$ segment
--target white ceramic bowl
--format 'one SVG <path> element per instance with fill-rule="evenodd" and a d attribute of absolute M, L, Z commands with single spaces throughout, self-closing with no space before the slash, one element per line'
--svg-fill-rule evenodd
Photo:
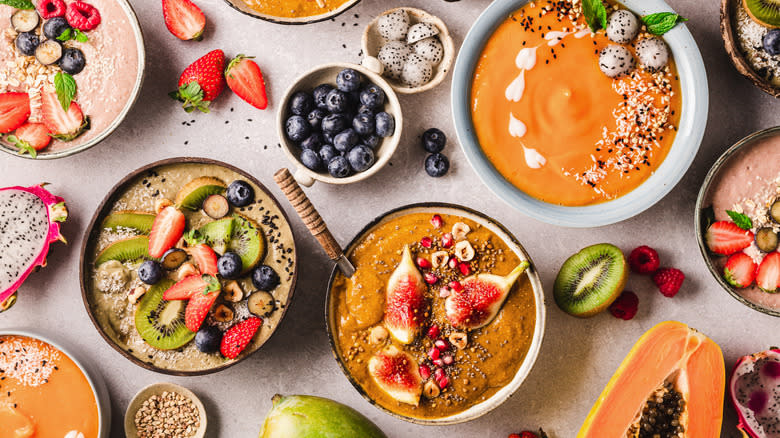
<path fill-rule="evenodd" d="M 191 400 L 199 414 L 200 426 L 190 438 L 204 438 L 207 427 L 207 417 L 205 409 L 199 398 L 191 391 L 181 386 L 170 383 L 157 383 L 146 386 L 138 392 L 130 402 L 126 410 L 124 418 L 124 428 L 126 438 L 138 438 L 138 431 L 135 422 L 135 416 L 138 411 L 146 400 L 153 395 L 160 395 L 164 392 L 175 392 Z"/>
<path fill-rule="evenodd" d="M 360 2 L 360 0 L 350 0 L 346 2 L 338 8 L 326 13 L 319 15 L 295 18 L 280 17 L 267 14 L 263 14 L 251 8 L 242 0 L 224 0 L 230 7 L 246 15 L 274 23 L 289 25 L 302 25 L 316 23 L 333 18 L 345 12 Z"/>
<path fill-rule="evenodd" d="M 318 66 L 297 78 L 284 94 L 278 109 L 277 132 L 283 150 L 289 159 L 296 164 L 297 169 L 294 173 L 295 181 L 304 186 L 310 186 L 317 180 L 332 184 L 347 184 L 364 180 L 379 171 L 389 160 L 399 144 L 403 125 L 403 118 L 400 104 L 392 87 L 378 73 L 363 66 L 347 63 L 331 63 Z M 351 68 L 359 72 L 368 80 L 382 89 L 386 95 L 385 110 L 395 118 L 395 130 L 392 136 L 383 139 L 374 151 L 376 161 L 370 168 L 363 172 L 353 174 L 345 178 L 336 178 L 331 176 L 326 172 L 315 172 L 304 166 L 299 160 L 300 148 L 287 138 L 285 131 L 285 122 L 290 115 L 289 108 L 289 102 L 292 95 L 298 91 L 312 92 L 314 88 L 321 84 L 327 83 L 335 86 L 336 77 L 340 71 L 346 68 Z"/>
<path fill-rule="evenodd" d="M 664 161 L 652 175 L 636 189 L 614 200 L 588 206 L 572 207 L 551 204 L 529 196 L 505 179 L 496 169 L 483 152 L 476 135 L 471 116 L 471 94 L 474 71 L 486 43 L 495 30 L 510 14 L 524 6 L 530 0 L 503 0 L 491 3 L 479 17 L 465 38 L 454 68 L 452 86 L 452 108 L 458 139 L 468 160 L 484 183 L 503 200 L 526 215 L 547 223 L 555 225 L 580 228 L 602 226 L 622 221 L 643 212 L 664 197 L 681 179 L 691 164 L 699 148 L 707 122 L 708 106 L 708 95 L 707 78 L 702 58 L 695 41 L 685 24 L 678 25 L 663 37 L 670 48 L 679 73 L 682 98 L 681 117 L 673 145 Z M 632 11 L 640 15 L 673 10 L 662 0 L 624 0 L 623 4 Z"/>

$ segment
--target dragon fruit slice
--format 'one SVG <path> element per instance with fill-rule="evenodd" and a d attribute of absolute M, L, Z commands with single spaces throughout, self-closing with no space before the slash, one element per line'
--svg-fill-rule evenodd
<path fill-rule="evenodd" d="M 22 283 L 37 266 L 45 266 L 50 243 L 56 240 L 66 243 L 65 239 L 60 233 L 60 222 L 66 221 L 68 213 L 63 199 L 52 194 L 43 188 L 43 184 L 30 187 L 12 187 L 0 188 L 0 311 L 8 309 L 15 300 L 15 293 Z"/>
<path fill-rule="evenodd" d="M 780 349 L 776 348 L 743 357 L 739 359 L 732 373 L 729 383 L 729 389 L 731 401 L 739 416 L 740 423 L 738 427 L 745 437 L 758 438 L 780 438 Z"/>

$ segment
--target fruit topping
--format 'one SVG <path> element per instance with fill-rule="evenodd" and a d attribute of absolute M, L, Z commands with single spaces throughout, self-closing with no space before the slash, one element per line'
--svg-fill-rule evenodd
<path fill-rule="evenodd" d="M 424 280 L 414 263 L 408 245 L 403 250 L 402 259 L 388 280 L 385 305 L 385 326 L 398 341 L 405 344 L 409 344 L 414 340 L 423 323 L 426 304 L 425 295 L 427 288 Z"/>
<path fill-rule="evenodd" d="M 375 163 L 375 156 L 373 151 L 368 147 L 364 145 L 358 145 L 347 152 L 347 159 L 351 168 L 355 172 L 362 172 L 369 169 Z"/>
<path fill-rule="evenodd" d="M 254 286 L 263 291 L 270 291 L 274 289 L 279 285 L 280 281 L 279 275 L 273 270 L 273 268 L 267 265 L 260 265 L 252 273 L 252 277 L 251 279 Z"/>
<path fill-rule="evenodd" d="M 628 267 L 624 256 L 620 249 L 613 245 L 604 243 L 590 246 L 583 249 L 565 261 L 556 278 L 554 285 L 554 297 L 557 305 L 565 312 L 578 317 L 585 317 L 592 316 L 606 309 L 622 292 L 628 276 Z"/>
<path fill-rule="evenodd" d="M 147 292 L 146 288 L 142 286 L 138 286 L 132 290 L 128 295 L 128 301 L 132 304 L 136 304 L 141 297 Z"/>
<path fill-rule="evenodd" d="M 410 53 L 407 57 L 401 73 L 401 81 L 407 86 L 413 88 L 421 87 L 430 81 L 433 75 L 433 67 L 431 63 L 421 56 L 415 53 Z"/>
<path fill-rule="evenodd" d="M 674 297 L 679 291 L 684 281 L 685 277 L 684 273 L 678 269 L 674 268 L 659 268 L 653 276 L 653 282 L 654 282 L 663 296 L 670 298 Z"/>
<path fill-rule="evenodd" d="M 739 423 L 738 427 L 745 437 L 758 438 L 776 438 L 780 432 L 780 349 L 776 348 L 742 357 L 738 360 L 730 377 L 728 385 L 731 403 L 739 415 Z"/>
<path fill-rule="evenodd" d="M 773 252 L 764 257 L 758 268 L 756 276 L 756 284 L 765 292 L 772 293 L 776 293 L 780 287 L 780 253 L 776 252 Z"/>
<path fill-rule="evenodd" d="M 195 340 L 196 349 L 204 353 L 215 353 L 219 350 L 223 335 L 219 328 L 215 326 L 204 326 L 196 333 Z"/>
<path fill-rule="evenodd" d="M 657 37 L 648 37 L 643 39 L 636 44 L 636 53 L 640 64 L 647 70 L 651 72 L 657 72 L 664 68 L 669 62 L 670 56 L 668 47 L 662 39 Z"/>
<path fill-rule="evenodd" d="M 229 88 L 242 99 L 251 105 L 261 110 L 266 108 L 268 103 L 266 91 L 266 87 L 262 72 L 258 65 L 251 58 L 244 55 L 239 55 L 230 61 L 225 72 L 226 81 Z"/>
<path fill-rule="evenodd" d="M 625 9 L 618 9 L 609 16 L 606 31 L 607 37 L 612 41 L 619 44 L 628 44 L 636 37 L 639 32 L 641 25 L 637 17 L 631 12 Z"/>
<path fill-rule="evenodd" d="M 215 308 L 214 313 L 214 320 L 221 323 L 226 323 L 230 322 L 234 319 L 235 313 L 232 308 L 224 304 L 220 304 Z"/>
<path fill-rule="evenodd" d="M 255 194 L 254 190 L 250 184 L 241 180 L 238 180 L 231 182 L 227 189 L 226 196 L 231 205 L 238 207 L 243 207 L 248 205 L 253 202 L 254 202 Z"/>
<path fill-rule="evenodd" d="M 389 41 L 381 47 L 377 55 L 377 58 L 383 66 L 384 75 L 394 79 L 400 79 L 407 58 L 411 52 L 410 46 L 400 41 Z"/>
<path fill-rule="evenodd" d="M 222 339 L 220 351 L 223 356 L 229 359 L 234 359 L 248 346 L 255 334 L 262 324 L 262 319 L 257 317 L 251 317 L 238 323 L 227 330 Z"/>
<path fill-rule="evenodd" d="M 660 260 L 657 251 L 648 246 L 641 246 L 634 249 L 629 255 L 628 262 L 633 271 L 640 274 L 646 275 L 654 273 L 660 267 Z"/>
<path fill-rule="evenodd" d="M 177 270 L 176 274 L 176 278 L 180 281 L 190 276 L 195 275 L 200 275 L 200 273 L 196 267 L 191 262 L 186 262 Z"/>
<path fill-rule="evenodd" d="M 148 260 L 143 262 L 137 270 L 138 278 L 143 282 L 150 285 L 153 285 L 157 283 L 161 280 L 163 275 L 163 271 L 159 262 Z"/>
<path fill-rule="evenodd" d="M 169 206 L 157 215 L 154 221 L 149 238 L 149 255 L 154 258 L 162 257 L 165 252 L 176 244 L 182 236 L 185 226 L 185 218 L 184 214 L 173 206 Z"/>
<path fill-rule="evenodd" d="M 755 241 L 757 246 L 760 251 L 767 253 L 775 251 L 778 247 L 778 241 L 780 240 L 777 233 L 770 227 L 764 227 L 757 230 L 755 236 Z"/>
<path fill-rule="evenodd" d="M 637 295 L 630 291 L 623 291 L 620 295 L 608 308 L 610 313 L 617 318 L 625 320 L 631 320 L 637 313 L 639 301 Z"/>
<path fill-rule="evenodd" d="M 611 78 L 617 78 L 621 76 L 626 75 L 634 69 L 635 65 L 635 61 L 633 56 L 629 50 L 623 46 L 614 44 L 610 44 L 600 51 L 599 58 L 599 67 L 604 74 Z"/>
<path fill-rule="evenodd" d="M 19 9 L 11 17 L 11 23 L 14 30 L 20 33 L 34 31 L 40 22 L 39 14 L 34 10 L 30 9 Z"/>
<path fill-rule="evenodd" d="M 422 145 L 425 150 L 430 153 L 436 153 L 441 152 L 444 148 L 446 144 L 446 135 L 440 130 L 436 128 L 431 128 L 422 133 Z"/>
<path fill-rule="evenodd" d="M 148 234 L 152 227 L 155 215 L 150 213 L 131 211 L 119 211 L 106 216 L 101 225 L 101 228 L 115 231 L 121 228 L 127 228 L 135 230 L 143 234 Z"/>
<path fill-rule="evenodd" d="M 162 8 L 164 21 L 168 29 L 173 35 L 182 40 L 198 40 L 202 39 L 206 21 L 205 16 L 199 7 L 189 0 L 162 0 Z"/>
<path fill-rule="evenodd" d="M 377 29 L 381 36 L 389 40 L 402 40 L 407 38 L 410 26 L 410 18 L 407 12 L 403 9 L 397 9 L 389 13 L 380 16 L 377 20 Z"/>
<path fill-rule="evenodd" d="M 67 73 L 73 75 L 80 73 L 84 68 L 86 64 L 86 60 L 82 51 L 77 48 L 67 48 L 62 51 L 62 56 L 59 60 L 59 65 L 62 70 Z"/>
<path fill-rule="evenodd" d="M 737 252 L 729 257 L 724 267 L 723 275 L 725 280 L 734 287 L 743 288 L 750 286 L 755 280 L 758 267 L 751 257 L 742 252 Z"/>
<path fill-rule="evenodd" d="M 88 31 L 96 28 L 101 23 L 101 17 L 97 8 L 90 4 L 82 1 L 75 1 L 67 5 L 65 17 L 70 25 L 71 27 L 84 31 Z"/>
<path fill-rule="evenodd" d="M 0 133 L 7 133 L 13 131 L 23 125 L 27 120 L 30 114 L 30 107 L 28 93 L 7 92 L 0 94 Z"/>
<path fill-rule="evenodd" d="M 219 273 L 223 278 L 232 279 L 239 277 L 242 271 L 242 264 L 241 259 L 238 254 L 228 251 L 218 259 L 217 265 L 218 267 Z"/>
<path fill-rule="evenodd" d="M 185 323 L 187 328 L 193 332 L 197 332 L 202 324 L 220 293 L 219 282 L 211 276 L 212 281 L 206 291 L 193 294 L 188 301 L 185 312 Z"/>
<path fill-rule="evenodd" d="M 219 289 L 219 283 L 217 279 L 209 275 L 203 275 L 197 272 L 185 277 L 174 284 L 164 292 L 163 298 L 166 300 L 188 300 L 193 296 L 198 294 L 202 295 Z"/>
<path fill-rule="evenodd" d="M 43 121 L 52 137 L 64 141 L 70 141 L 76 138 L 89 128 L 89 118 L 84 116 L 79 105 L 75 102 L 71 101 L 67 111 L 63 109 L 62 105 L 55 93 L 43 92 L 41 96 Z"/>
<path fill-rule="evenodd" d="M 400 402 L 417 406 L 422 392 L 422 381 L 417 364 L 412 356 L 393 345 L 378 352 L 369 360 L 368 367 L 369 373 L 380 389 L 393 399 Z"/>
<path fill-rule="evenodd" d="M 189 330 L 185 325 L 185 306 L 181 300 L 168 301 L 163 298 L 163 293 L 174 283 L 169 280 L 163 279 L 147 291 L 143 296 L 135 312 L 135 325 L 139 334 L 147 344 L 157 349 L 166 350 L 177 349 L 191 341 L 195 336 L 194 332 Z"/>
<path fill-rule="evenodd" d="M 122 262 L 127 261 L 131 261 L 143 258 L 148 258 L 148 236 L 137 236 L 115 241 L 110 244 L 98 254 L 95 261 L 95 265 L 98 266 L 111 260 L 116 260 Z"/>
<path fill-rule="evenodd" d="M 433 65 L 437 65 L 442 61 L 444 54 L 444 48 L 440 41 L 437 37 L 430 37 L 419 41 L 413 44 L 412 47 L 413 52 L 421 57 Z"/>
<path fill-rule="evenodd" d="M 20 33 L 16 36 L 15 43 L 16 47 L 22 55 L 33 56 L 35 53 L 35 51 L 40 43 L 39 37 L 33 32 L 24 32 Z"/>
<path fill-rule="evenodd" d="M 339 72 L 336 78 L 336 85 L 337 89 L 343 92 L 347 93 L 359 90 L 360 86 L 361 79 L 361 75 L 355 70 L 350 68 L 346 68 Z"/>
<path fill-rule="evenodd" d="M 62 0 L 39 0 L 37 3 L 36 9 L 42 18 L 47 20 L 52 18 L 65 16 L 67 9 L 65 2 Z"/>
<path fill-rule="evenodd" d="M 6 137 L 6 140 L 18 148 L 20 154 L 28 153 L 34 158 L 37 156 L 37 152 L 45 148 L 49 145 L 51 138 L 48 134 L 48 130 L 44 124 L 40 123 L 33 123 L 27 122 L 15 130 L 14 134 Z"/>
<path fill-rule="evenodd" d="M 56 63 L 61 59 L 63 52 L 62 46 L 58 41 L 49 39 L 39 44 L 35 51 L 36 60 L 43 65 L 48 65 Z"/>
<path fill-rule="evenodd" d="M 440 33 L 438 27 L 430 23 L 425 22 L 421 22 L 415 24 L 410 27 L 408 32 L 407 39 L 407 44 L 412 44 L 437 35 Z"/>
<path fill-rule="evenodd" d="M 210 52 L 195 61 L 184 70 L 179 78 L 177 90 L 169 93 L 170 97 L 183 102 L 182 106 L 187 113 L 197 110 L 205 113 L 209 112 L 209 104 L 221 94 L 225 84 L 223 72 L 224 68 L 224 52 L 218 49 Z"/>
<path fill-rule="evenodd" d="M 361 104 L 367 108 L 373 110 L 379 110 L 384 106 L 386 97 L 384 91 L 378 86 L 374 84 L 369 84 L 360 91 L 359 99 Z"/>
<path fill-rule="evenodd" d="M 768 214 L 771 219 L 776 223 L 780 224 L 780 198 L 778 198 L 772 203 L 768 211 Z"/>
<path fill-rule="evenodd" d="M 274 297 L 267 291 L 260 290 L 255 292 L 248 297 L 247 304 L 248 310 L 253 314 L 260 317 L 265 317 L 271 314 L 276 308 Z"/>
<path fill-rule="evenodd" d="M 771 28 L 776 28 L 780 27 L 780 5 L 774 0 L 743 0 L 743 4 L 746 10 L 752 19 L 763 26 Z"/>
<path fill-rule="evenodd" d="M 162 267 L 167 270 L 176 270 L 186 261 L 188 257 L 187 253 L 183 250 L 179 248 L 171 248 L 165 252 L 161 258 L 160 263 Z"/>
<path fill-rule="evenodd" d="M 742 229 L 732 222 L 726 221 L 718 221 L 709 226 L 705 235 L 705 240 L 708 247 L 713 253 L 724 255 L 730 255 L 746 248 L 753 242 L 754 236 L 751 231 Z"/>
<path fill-rule="evenodd" d="M 223 195 L 215 194 L 207 197 L 203 202 L 202 207 L 204 212 L 210 217 L 214 219 L 220 219 L 227 215 L 229 211 L 229 204 L 227 200 Z"/>
<path fill-rule="evenodd" d="M 395 121 L 394 116 L 386 112 L 380 112 L 375 115 L 376 124 L 375 133 L 381 137 L 389 137 L 393 135 L 395 131 Z"/>
<path fill-rule="evenodd" d="M 428 175 L 436 178 L 444 176 L 448 172 L 449 168 L 449 162 L 448 158 L 444 155 L 440 153 L 429 154 L 425 161 L 425 170 Z"/>
<path fill-rule="evenodd" d="M 335 156 L 328 164 L 328 173 L 332 176 L 336 178 L 344 178 L 350 176 L 352 172 L 348 161 L 346 157 L 340 156 Z"/>
<path fill-rule="evenodd" d="M 188 251 L 194 260 L 200 272 L 214 277 L 219 273 L 217 256 L 212 248 L 205 244 L 199 243 L 188 248 Z"/>
<path fill-rule="evenodd" d="M 62 17 L 56 17 L 46 20 L 43 26 L 43 32 L 45 36 L 49 39 L 57 39 L 63 35 L 63 33 L 71 28 L 66 19 Z"/>
<path fill-rule="evenodd" d="M 197 210 L 202 208 L 206 198 L 212 195 L 224 193 L 226 189 L 225 183 L 218 178 L 210 177 L 199 177 L 190 181 L 179 190 L 174 201 L 177 206 L 191 210 Z"/>
<path fill-rule="evenodd" d="M 769 55 L 774 56 L 780 55 L 780 29 L 770 29 L 766 33 L 762 39 L 762 45 L 764 49 Z"/>
<path fill-rule="evenodd" d="M 477 329 L 490 323 L 497 315 L 513 286 L 522 273 L 529 267 L 529 262 L 523 261 L 505 277 L 484 273 L 469 277 L 460 282 L 463 286 L 462 290 L 453 292 L 445 301 L 446 317 L 454 327 L 464 329 Z"/>

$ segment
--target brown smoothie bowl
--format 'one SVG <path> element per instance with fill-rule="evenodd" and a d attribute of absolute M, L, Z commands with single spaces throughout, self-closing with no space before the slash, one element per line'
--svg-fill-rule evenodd
<path fill-rule="evenodd" d="M 292 18 L 288 17 L 282 17 L 261 13 L 248 6 L 244 0 L 224 0 L 230 7 L 243 14 L 259 19 L 278 24 L 291 25 L 300 25 L 311 24 L 327 20 L 335 17 L 347 11 L 360 2 L 360 0 L 350 0 L 346 2 L 338 8 L 326 13 L 318 15 Z"/>

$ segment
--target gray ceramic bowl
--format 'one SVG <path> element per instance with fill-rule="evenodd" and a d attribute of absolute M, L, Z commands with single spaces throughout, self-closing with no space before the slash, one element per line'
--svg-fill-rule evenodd
<path fill-rule="evenodd" d="M 663 36 L 670 48 L 679 72 L 682 96 L 682 113 L 675 140 L 667 157 L 655 173 L 637 188 L 623 196 L 611 201 L 583 207 L 569 207 L 548 203 L 529 196 L 506 180 L 495 168 L 483 152 L 475 133 L 471 115 L 471 93 L 474 71 L 485 44 L 498 26 L 513 12 L 525 5 L 530 0 L 505 0 L 491 3 L 477 20 L 467 35 L 461 48 L 454 68 L 452 87 L 452 108 L 458 139 L 469 162 L 486 185 L 503 200 L 526 215 L 550 224 L 578 228 L 602 226 L 622 221 L 643 212 L 661 199 L 678 183 L 689 167 L 697 152 L 706 127 L 708 108 L 708 91 L 706 74 L 702 58 L 695 41 L 685 25 L 679 25 Z M 663 0 L 624 0 L 623 5 L 641 15 L 672 10 Z"/>
<path fill-rule="evenodd" d="M 295 25 L 312 24 L 336 17 L 348 10 L 360 2 L 360 0 L 350 0 L 344 3 L 342 6 L 327 13 L 314 16 L 295 18 L 280 17 L 261 13 L 249 7 L 244 0 L 224 0 L 230 7 L 244 14 L 249 16 L 278 24 Z"/>
<path fill-rule="evenodd" d="M 178 385 L 170 383 L 156 383 L 147 386 L 142 389 L 136 394 L 127 407 L 124 418 L 124 428 L 126 438 L 138 438 L 138 430 L 135 423 L 135 415 L 142 406 L 145 401 L 153 395 L 160 395 L 164 392 L 175 392 L 191 400 L 196 410 L 198 411 L 200 420 L 200 426 L 190 438 L 204 438 L 207 427 L 207 418 L 206 411 L 201 401 L 193 392 L 188 389 Z"/>

